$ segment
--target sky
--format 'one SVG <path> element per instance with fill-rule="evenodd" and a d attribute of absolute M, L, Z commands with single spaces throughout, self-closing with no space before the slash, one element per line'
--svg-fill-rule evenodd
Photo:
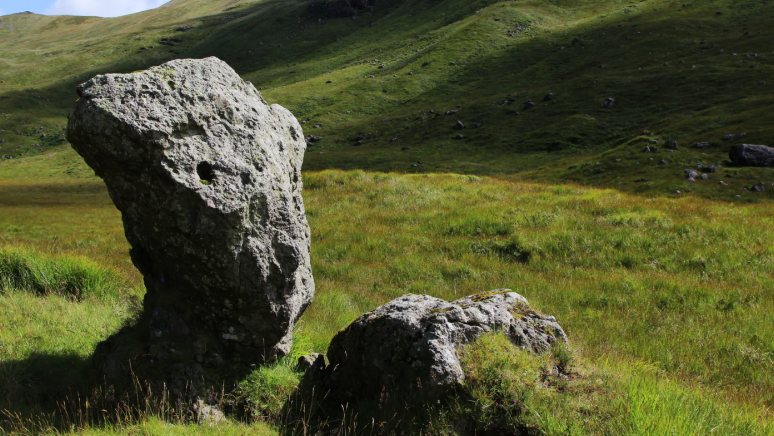
<path fill-rule="evenodd" d="M 27 11 L 49 15 L 83 15 L 107 17 L 114 17 L 139 12 L 157 7 L 170 0 L 0 0 L 0 15 L 10 14 Z"/>

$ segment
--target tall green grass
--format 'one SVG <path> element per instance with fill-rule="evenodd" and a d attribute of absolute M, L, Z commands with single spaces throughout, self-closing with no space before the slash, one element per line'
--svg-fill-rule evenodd
<path fill-rule="evenodd" d="M 468 402 L 457 402 L 455 413 L 444 416 L 436 422 L 437 432 L 452 434 L 454 420 L 464 420 L 483 433 L 516 434 L 520 431 L 547 436 L 588 436 L 592 435 L 659 436 L 679 435 L 685 436 L 723 435 L 728 436 L 774 436 L 774 425 L 752 408 L 734 406 L 706 395 L 700 388 L 683 386 L 658 374 L 652 366 L 628 363 L 613 365 L 603 362 L 597 365 L 578 355 L 574 365 L 561 371 L 555 369 L 560 363 L 555 355 L 535 356 L 514 347 L 501 333 L 484 336 L 474 343 L 462 349 L 461 360 L 466 376 L 465 392 L 459 398 L 471 398 Z"/>
<path fill-rule="evenodd" d="M 114 272 L 90 260 L 65 254 L 51 256 L 24 247 L 0 247 L 0 287 L 3 291 L 12 290 L 26 290 L 44 295 L 53 294 L 68 296 L 78 299 L 93 297 L 101 298 L 116 297 L 124 286 L 123 280 Z"/>
<path fill-rule="evenodd" d="M 571 337 L 571 346 L 590 362 L 611 373 L 610 384 L 629 403 L 624 414 L 631 417 L 625 435 L 675 428 L 677 434 L 718 428 L 729 433 L 768 434 L 774 385 L 774 328 L 764 321 L 772 314 L 772 222 L 768 205 L 739 205 L 688 198 L 651 198 L 568 185 L 557 186 L 510 182 L 483 177 L 327 171 L 304 174 L 304 198 L 312 233 L 312 262 L 318 291 L 295 336 L 294 353 L 324 352 L 332 336 L 361 314 L 405 293 L 424 293 L 450 300 L 485 290 L 508 286 L 526 297 L 537 310 L 556 316 Z M 134 315 L 135 292 L 122 293 L 113 300 L 18 289 L 0 295 L 2 357 L 21 392 L 48 389 L 66 383 L 76 386 L 88 369 L 84 363 L 97 343 Z M 129 265 L 126 246 L 115 243 L 122 238 L 120 218 L 103 190 L 67 188 L 68 204 L 39 206 L 38 201 L 49 198 L 44 184 L 15 204 L 13 216 L 0 214 L 0 223 L 19 222 L 13 230 L 0 225 L 0 236 L 48 252 L 87 254 L 112 269 Z M 245 397 L 252 399 L 256 418 L 272 416 L 297 378 L 290 359 L 280 367 L 263 368 L 243 383 Z M 81 218 L 78 222 L 56 218 L 76 204 Z M 89 231 L 99 235 L 85 250 L 79 243 Z M 71 373 L 45 376 L 53 367 L 75 367 Z M 56 229 L 56 241 L 39 231 L 43 226 Z M 41 259 L 67 259 L 71 256 L 42 254 Z"/>

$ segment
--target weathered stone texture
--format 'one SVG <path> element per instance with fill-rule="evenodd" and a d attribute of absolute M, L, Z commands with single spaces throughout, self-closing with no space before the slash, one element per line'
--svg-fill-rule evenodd
<path fill-rule="evenodd" d="M 565 333 L 553 317 L 540 315 L 531 310 L 525 298 L 509 290 L 497 290 L 449 302 L 425 295 L 409 295 L 398 298 L 359 318 L 333 338 L 328 351 L 329 364 L 323 368 L 324 361 L 319 358 L 310 370 L 309 377 L 316 380 L 316 388 L 342 404 L 363 401 L 400 408 L 439 399 L 461 385 L 464 377 L 457 349 L 487 332 L 500 331 L 506 333 L 514 344 L 530 352 L 540 353 L 549 350 L 553 343 L 568 341 Z"/>
<path fill-rule="evenodd" d="M 293 326 L 313 298 L 314 288 L 309 256 L 310 236 L 302 198 L 301 166 L 306 146 L 301 126 L 290 112 L 278 105 L 268 105 L 251 83 L 243 81 L 223 60 L 211 58 L 177 60 L 138 73 L 99 75 L 78 87 L 80 99 L 70 116 L 66 139 L 106 183 L 110 196 L 122 214 L 126 236 L 132 247 L 131 259 L 143 275 L 147 291 L 142 329 L 147 326 L 148 360 L 180 359 L 181 353 L 193 355 L 199 363 L 217 365 L 230 358 L 259 362 L 280 357 L 289 351 Z"/>

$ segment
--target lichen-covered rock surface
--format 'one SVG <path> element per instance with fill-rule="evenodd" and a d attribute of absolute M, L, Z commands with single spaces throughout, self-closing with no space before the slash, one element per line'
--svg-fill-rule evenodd
<path fill-rule="evenodd" d="M 542 316 L 530 309 L 527 300 L 517 293 L 504 289 L 471 296 L 451 302 L 424 295 L 407 295 L 394 300 L 359 318 L 333 338 L 328 350 L 329 362 L 326 367 L 320 358 L 307 374 L 315 380 L 316 389 L 321 389 L 336 402 L 354 404 L 363 401 L 393 410 L 436 401 L 460 386 L 464 379 L 457 349 L 487 332 L 500 331 L 506 333 L 515 345 L 531 352 L 544 353 L 557 341 L 568 341 L 564 332 L 553 316 Z"/>
<path fill-rule="evenodd" d="M 107 372 L 125 369 L 129 359 L 143 359 L 149 363 L 176 362 L 184 368 L 174 373 L 198 376 L 204 366 L 219 366 L 228 361 L 259 363 L 280 357 L 290 350 L 293 326 L 311 301 L 315 290 L 309 259 L 310 235 L 302 198 L 301 166 L 306 146 L 301 126 L 290 112 L 278 105 L 268 105 L 251 83 L 243 81 L 235 71 L 218 58 L 176 60 L 138 73 L 99 75 L 78 87 L 79 100 L 69 117 L 67 136 L 73 147 L 106 183 L 110 196 L 122 214 L 126 236 L 131 246 L 131 259 L 143 275 L 147 290 L 142 317 L 137 327 L 148 346 L 141 358 L 127 353 L 121 343 L 122 332 L 99 346 L 97 353 Z"/>

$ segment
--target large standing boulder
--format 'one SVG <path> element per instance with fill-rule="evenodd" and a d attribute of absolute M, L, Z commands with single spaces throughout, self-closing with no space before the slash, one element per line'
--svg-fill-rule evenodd
<path fill-rule="evenodd" d="M 329 361 L 326 367 L 320 357 L 307 374 L 309 378 L 316 381 L 315 389 L 339 404 L 366 404 L 377 405 L 384 410 L 408 410 L 412 407 L 437 401 L 461 386 L 464 376 L 457 349 L 487 332 L 504 331 L 516 346 L 537 353 L 546 352 L 556 341 L 567 342 L 567 337 L 553 316 L 542 316 L 531 310 L 525 297 L 506 289 L 471 296 L 451 302 L 424 295 L 407 295 L 394 300 L 359 318 L 333 338 L 327 353 Z"/>
<path fill-rule="evenodd" d="M 129 354 L 121 343 L 122 333 L 100 345 L 97 352 L 107 370 L 126 369 L 127 359 L 144 359 L 150 363 L 185 362 L 180 372 L 196 377 L 202 366 L 218 366 L 231 360 L 258 364 L 288 354 L 293 326 L 312 300 L 314 285 L 310 263 L 310 236 L 302 196 L 301 166 L 306 146 L 301 126 L 290 112 L 278 105 L 268 105 L 251 83 L 243 81 L 225 62 L 213 57 L 200 60 L 177 60 L 137 73 L 99 75 L 78 87 L 79 100 L 69 117 L 67 140 L 103 180 L 122 217 L 133 263 L 142 272 L 147 290 L 143 314 L 137 326 L 148 348 L 141 358 Z"/>
<path fill-rule="evenodd" d="M 768 167 L 774 166 L 774 148 L 763 145 L 742 144 L 738 145 L 732 146 L 729 155 L 730 160 L 737 166 Z"/>

